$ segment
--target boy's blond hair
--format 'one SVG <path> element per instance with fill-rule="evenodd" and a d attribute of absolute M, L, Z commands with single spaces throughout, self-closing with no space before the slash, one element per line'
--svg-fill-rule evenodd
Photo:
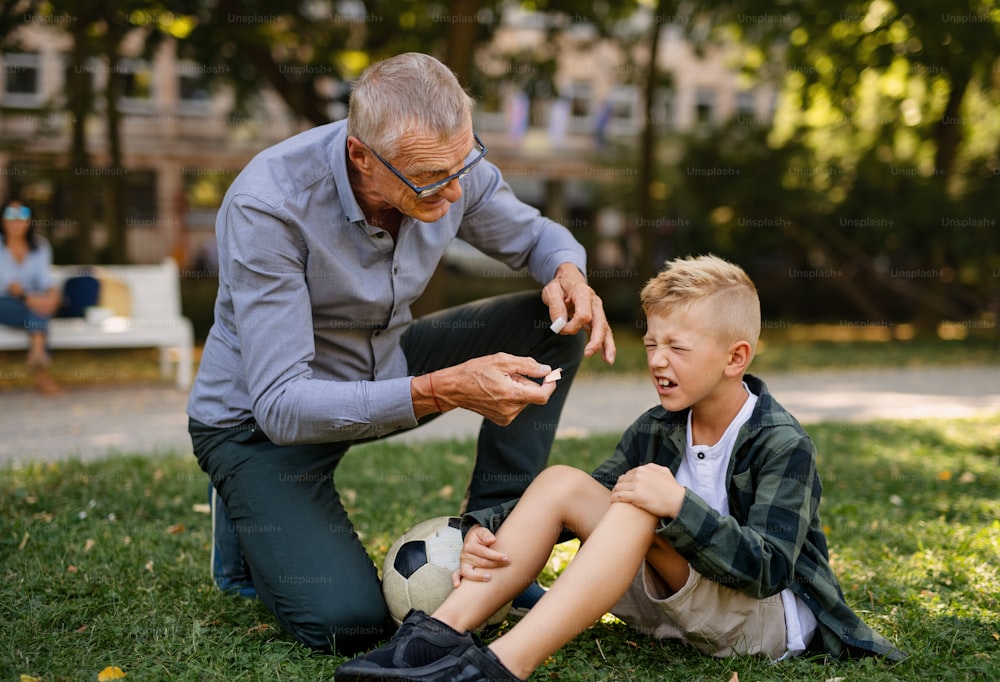
<path fill-rule="evenodd" d="M 665 268 L 645 285 L 640 295 L 641 304 L 645 315 L 666 314 L 677 309 L 683 309 L 697 302 L 705 301 L 710 304 L 711 318 L 708 322 L 717 332 L 720 343 L 726 346 L 741 340 L 747 340 L 755 353 L 761 325 L 760 303 L 755 285 L 742 268 L 712 254 L 694 257 L 680 258 L 667 262 Z"/>

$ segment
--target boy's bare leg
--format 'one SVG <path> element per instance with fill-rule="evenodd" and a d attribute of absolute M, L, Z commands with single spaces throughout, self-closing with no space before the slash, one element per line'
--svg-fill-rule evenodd
<path fill-rule="evenodd" d="M 523 591 L 526 585 L 537 577 L 564 527 L 568 528 L 585 540 L 610 506 L 610 492 L 585 472 L 571 467 L 557 465 L 544 470 L 531 484 L 496 534 L 497 539 L 492 548 L 506 554 L 510 561 L 509 565 L 489 570 L 491 578 L 487 583 L 465 579 L 459 586 L 432 615 L 461 632 L 479 626 L 498 609 Z"/>
<path fill-rule="evenodd" d="M 593 623 L 617 603 L 632 582 L 648 550 L 658 519 L 644 510 L 627 503 L 613 503 L 609 507 L 574 559 L 539 602 L 506 634 L 490 644 L 490 648 L 511 672 L 524 680 L 548 657 Z"/>
<path fill-rule="evenodd" d="M 646 561 L 662 579 L 672 594 L 677 592 L 686 584 L 690 574 L 690 564 L 665 539 L 655 536 L 646 556 Z"/>
<path fill-rule="evenodd" d="M 607 612 L 627 590 L 645 557 L 675 592 L 685 583 L 689 569 L 687 562 L 665 541 L 653 540 L 658 518 L 628 503 L 610 503 L 610 491 L 583 471 L 558 465 L 543 471 L 533 482 L 496 535 L 492 548 L 508 555 L 510 565 L 491 569 L 492 580 L 485 582 L 465 580 L 432 615 L 461 632 L 478 626 L 501 606 L 517 596 L 542 569 L 564 525 L 584 540 L 581 550 L 552 587 L 515 627 L 489 646 L 516 676 L 526 678 L 540 663 Z"/>

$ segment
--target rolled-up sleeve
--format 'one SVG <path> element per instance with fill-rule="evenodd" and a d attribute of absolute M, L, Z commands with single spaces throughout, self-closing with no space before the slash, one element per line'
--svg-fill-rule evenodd
<path fill-rule="evenodd" d="M 376 381 L 345 381 L 315 380 L 310 365 L 316 353 L 310 297 L 306 277 L 307 255 L 296 230 L 288 228 L 277 209 L 248 196 L 235 196 L 226 208 L 225 250 L 229 253 L 229 283 L 235 329 L 254 418 L 266 434 L 277 443 L 331 442 L 381 436 L 401 428 L 416 426 L 408 376 Z"/>

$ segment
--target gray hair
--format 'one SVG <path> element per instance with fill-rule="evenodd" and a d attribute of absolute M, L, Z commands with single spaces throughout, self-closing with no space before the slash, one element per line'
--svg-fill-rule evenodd
<path fill-rule="evenodd" d="M 458 134 L 469 123 L 474 102 L 461 86 L 454 73 L 434 57 L 412 51 L 373 64 L 357 80 L 350 95 L 347 126 L 348 134 L 356 137 L 386 158 L 397 156 L 399 140 L 408 133 L 418 132 L 445 137 Z"/>

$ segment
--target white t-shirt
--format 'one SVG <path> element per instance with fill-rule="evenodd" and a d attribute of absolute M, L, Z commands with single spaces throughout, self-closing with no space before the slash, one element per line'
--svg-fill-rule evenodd
<path fill-rule="evenodd" d="M 718 442 L 712 445 L 693 444 L 692 417 L 690 411 L 688 417 L 685 452 L 675 477 L 679 483 L 697 494 L 722 516 L 729 516 L 726 476 L 733 449 L 740 429 L 750 418 L 758 399 L 744 382 L 748 396 L 745 402 Z M 787 635 L 786 640 L 788 650 L 782 659 L 798 655 L 804 651 L 816 628 L 816 620 L 810 609 L 787 587 L 781 594 L 785 615 Z"/>

